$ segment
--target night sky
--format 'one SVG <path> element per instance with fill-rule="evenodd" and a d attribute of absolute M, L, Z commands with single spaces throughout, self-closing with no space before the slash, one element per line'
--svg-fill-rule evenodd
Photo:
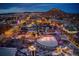
<path fill-rule="evenodd" d="M 7 13 L 20 12 L 43 12 L 51 10 L 53 8 L 58 8 L 63 11 L 69 13 L 79 13 L 79 4 L 77 3 L 68 3 L 70 4 L 66 3 L 7 3 L 1 4 L 0 2 L 0 13 Z"/>

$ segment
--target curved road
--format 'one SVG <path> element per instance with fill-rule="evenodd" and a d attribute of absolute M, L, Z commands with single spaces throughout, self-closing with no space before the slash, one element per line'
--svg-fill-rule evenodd
<path fill-rule="evenodd" d="M 15 26 L 9 30 L 4 33 L 4 36 L 7 37 L 11 37 L 12 36 L 19 31 L 19 30 L 23 25 L 25 23 L 30 19 L 31 15 L 30 15 L 24 19 L 23 19 L 19 22 L 20 23 L 16 25 L 18 26 Z M 74 37 L 73 39 L 74 34 L 75 34 L 79 31 L 70 31 L 66 29 L 63 27 L 61 29 L 64 35 L 65 33 L 68 37 L 70 42 L 74 44 L 75 46 L 79 48 L 79 43 L 76 43 Z"/>

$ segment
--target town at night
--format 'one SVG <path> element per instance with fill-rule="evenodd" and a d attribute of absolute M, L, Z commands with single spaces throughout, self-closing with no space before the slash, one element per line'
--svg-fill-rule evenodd
<path fill-rule="evenodd" d="M 21 3 L 4 3 L 0 4 L 0 56 L 79 56 L 79 4 L 71 3 L 53 3 L 55 4 L 51 3 L 50 4 L 48 3 L 23 3 L 25 4 Z"/>

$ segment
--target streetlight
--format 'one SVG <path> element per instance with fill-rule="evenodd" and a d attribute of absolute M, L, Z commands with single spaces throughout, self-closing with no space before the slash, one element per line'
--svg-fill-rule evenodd
<path fill-rule="evenodd" d="M 28 48 L 31 53 L 31 55 L 35 56 L 36 47 L 32 45 L 28 47 Z"/>

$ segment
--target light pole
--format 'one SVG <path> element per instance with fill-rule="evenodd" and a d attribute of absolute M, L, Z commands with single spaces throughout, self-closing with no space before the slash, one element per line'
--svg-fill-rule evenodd
<path fill-rule="evenodd" d="M 35 56 L 36 47 L 32 45 L 28 47 L 29 50 L 32 56 Z"/>

